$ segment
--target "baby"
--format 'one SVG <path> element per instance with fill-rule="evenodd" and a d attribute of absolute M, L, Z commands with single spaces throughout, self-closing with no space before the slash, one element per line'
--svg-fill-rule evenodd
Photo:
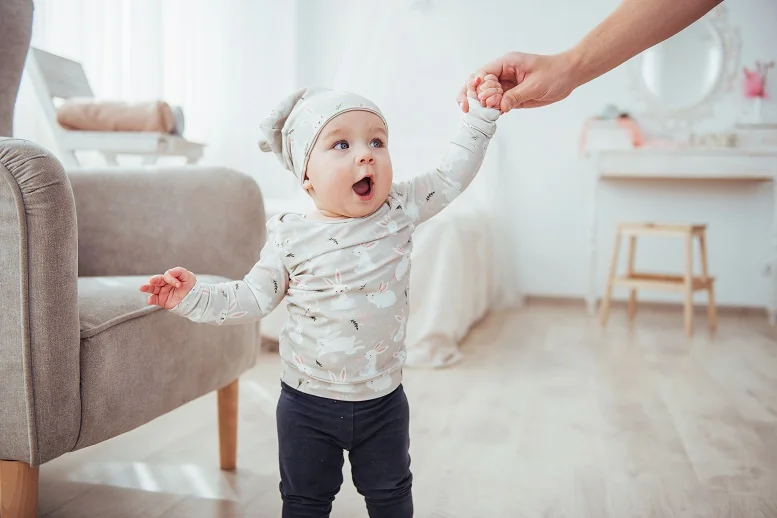
<path fill-rule="evenodd" d="M 198 281 L 195 274 L 179 266 L 152 278 L 139 289 L 149 294 L 148 302 L 199 323 L 230 325 L 256 321 L 269 314 L 285 297 L 290 316 L 279 337 L 281 391 L 276 414 L 284 517 L 327 517 L 343 480 L 343 450 L 348 450 L 355 487 L 364 497 L 370 518 L 413 516 L 409 446 L 409 406 L 402 384 L 402 368 L 406 355 L 404 339 L 407 318 L 412 237 L 415 227 L 440 212 L 470 184 L 482 163 L 490 139 L 495 133 L 502 91 L 494 75 L 471 82 L 471 106 L 437 168 L 408 181 L 394 184 L 386 121 L 376 105 L 357 94 L 327 90 L 301 90 L 286 98 L 261 125 L 265 138 L 259 147 L 273 153 L 315 202 L 316 209 L 309 214 L 281 213 L 267 222 L 268 238 L 258 262 L 242 280 L 213 284 Z"/>

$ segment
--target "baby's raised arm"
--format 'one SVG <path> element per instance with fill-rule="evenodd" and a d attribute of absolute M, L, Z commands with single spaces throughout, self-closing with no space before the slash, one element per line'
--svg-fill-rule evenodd
<path fill-rule="evenodd" d="M 496 121 L 501 113 L 498 107 L 501 100 L 502 91 L 495 76 L 487 76 L 476 83 L 472 83 L 472 89 L 467 95 L 476 100 L 480 94 L 486 101 L 487 107 L 481 106 L 480 102 L 471 102 L 469 111 L 463 114 L 458 131 L 448 144 L 443 158 L 437 168 L 397 185 L 397 191 L 404 199 L 406 213 L 415 221 L 419 223 L 425 221 L 438 213 L 449 204 L 467 188 L 481 167 L 488 145 L 496 130 Z"/>

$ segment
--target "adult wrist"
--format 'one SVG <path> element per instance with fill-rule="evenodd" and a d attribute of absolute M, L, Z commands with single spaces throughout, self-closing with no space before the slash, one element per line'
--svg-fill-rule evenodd
<path fill-rule="evenodd" d="M 565 62 L 565 68 L 568 74 L 567 78 L 573 90 L 594 78 L 590 77 L 590 64 L 589 57 L 582 47 L 577 45 L 561 53 L 562 60 Z"/>

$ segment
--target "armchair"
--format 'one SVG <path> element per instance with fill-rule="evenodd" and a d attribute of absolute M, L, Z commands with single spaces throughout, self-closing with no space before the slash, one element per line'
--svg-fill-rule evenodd
<path fill-rule="evenodd" d="M 146 304 L 146 296 L 137 289 L 148 276 L 181 264 L 208 280 L 241 278 L 257 261 L 266 237 L 263 201 L 259 186 L 248 176 L 229 169 L 201 166 L 149 169 L 96 169 L 65 172 L 55 157 L 32 142 L 16 139 L 0 139 L 0 514 L 3 518 L 36 517 L 38 466 L 64 454 L 93 445 L 136 428 L 200 396 L 217 390 L 221 469 L 234 469 L 236 460 L 238 377 L 254 364 L 259 342 L 259 324 L 223 327 L 200 325 Z"/>

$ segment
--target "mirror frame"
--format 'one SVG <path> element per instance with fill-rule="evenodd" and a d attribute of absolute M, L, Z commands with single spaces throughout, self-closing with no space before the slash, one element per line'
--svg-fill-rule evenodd
<path fill-rule="evenodd" d="M 724 94 L 731 90 L 739 74 L 739 69 L 741 45 L 740 30 L 730 24 L 726 7 L 721 3 L 696 22 L 706 24 L 715 34 L 722 47 L 722 62 L 720 72 L 712 88 L 696 103 L 677 109 L 668 107 L 647 89 L 642 79 L 641 70 L 644 57 L 642 52 L 630 61 L 629 74 L 630 90 L 637 98 L 635 116 L 657 122 L 666 130 L 688 129 L 695 123 L 712 115 L 714 102 Z"/>

